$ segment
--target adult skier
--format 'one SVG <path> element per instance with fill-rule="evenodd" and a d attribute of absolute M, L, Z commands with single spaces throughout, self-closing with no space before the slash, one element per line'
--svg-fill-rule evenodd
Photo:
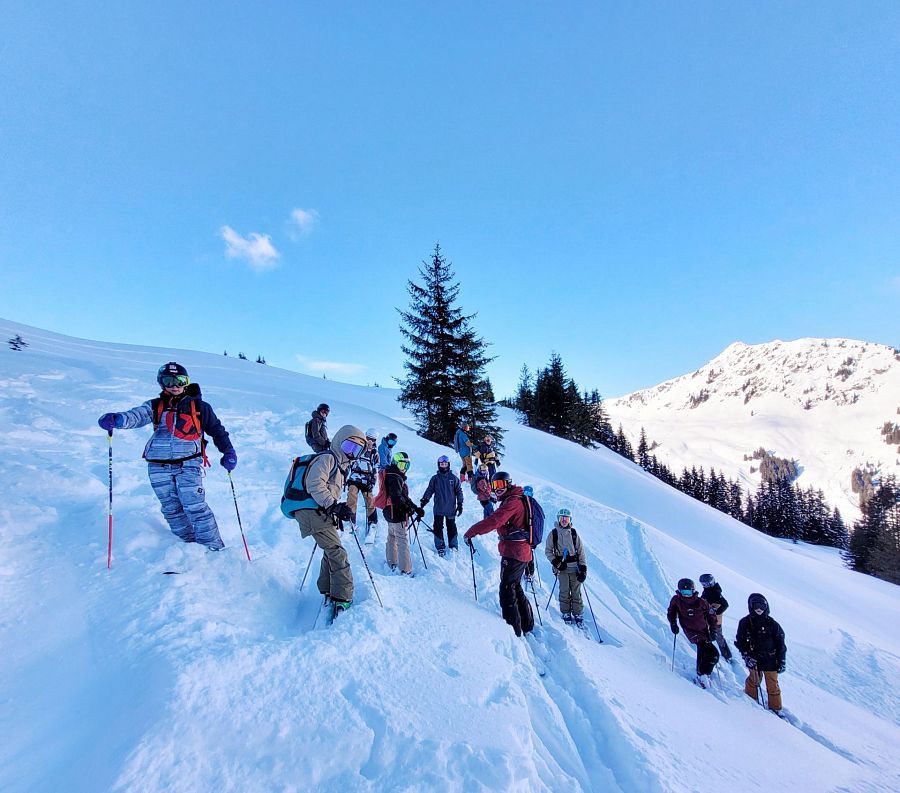
<path fill-rule="evenodd" d="M 491 435 L 485 435 L 483 441 L 479 444 L 477 453 L 479 458 L 480 463 L 487 464 L 490 476 L 494 476 L 500 461 L 499 456 L 496 449 L 493 445 L 493 439 Z"/>
<path fill-rule="evenodd" d="M 759 700 L 760 675 L 765 678 L 769 709 L 777 713 L 782 710 L 782 698 L 777 676 L 785 671 L 786 661 L 786 647 L 784 630 L 769 614 L 769 604 L 763 594 L 753 593 L 748 598 L 748 615 L 739 620 L 735 644 L 742 656 L 749 673 L 744 686 L 745 694 L 754 699 Z"/>
<path fill-rule="evenodd" d="M 503 617 L 518 637 L 533 630 L 534 624 L 533 610 L 520 583 L 527 564 L 533 561 L 533 552 L 527 540 L 515 538 L 516 534 L 524 534 L 527 522 L 526 501 L 522 488 L 513 484 L 510 474 L 504 471 L 494 473 L 491 484 L 493 492 L 501 503 L 495 512 L 471 526 L 465 534 L 466 544 L 472 549 L 472 538 L 496 530 L 499 536 L 499 550 L 501 557 L 501 568 L 499 598 Z"/>
<path fill-rule="evenodd" d="M 579 626 L 583 624 L 583 603 L 581 591 L 587 572 L 586 559 L 582 541 L 575 530 L 569 509 L 561 508 L 558 512 L 556 523 L 545 541 L 545 553 L 553 568 L 558 581 L 559 597 L 559 607 L 565 622 Z"/>
<path fill-rule="evenodd" d="M 353 596 L 353 578 L 347 554 L 342 544 L 338 529 L 343 521 L 352 522 L 355 516 L 346 503 L 339 501 L 351 463 L 366 449 L 366 439 L 363 431 L 352 425 L 345 425 L 339 429 L 326 451 L 316 455 L 309 464 L 303 481 L 306 492 L 317 506 L 300 508 L 290 513 L 298 521 L 302 538 L 312 536 L 323 553 L 317 584 L 319 591 L 331 604 L 333 617 L 350 608 Z"/>
<path fill-rule="evenodd" d="M 475 444 L 470 439 L 468 434 L 471 430 L 471 426 L 468 422 L 464 422 L 457 430 L 454 437 L 453 447 L 455 452 L 459 455 L 462 461 L 462 466 L 460 470 L 460 480 L 464 483 L 468 474 L 470 477 L 473 471 L 472 451 Z"/>
<path fill-rule="evenodd" d="M 375 447 L 377 439 L 376 429 L 369 428 L 366 432 L 366 449 L 351 464 L 347 481 L 347 506 L 354 516 L 353 521 L 354 531 L 356 527 L 356 513 L 359 494 L 363 493 L 366 515 L 366 523 L 365 544 L 372 545 L 376 542 L 378 515 L 373 503 L 373 492 L 375 485 L 378 462 L 378 453 Z"/>
<path fill-rule="evenodd" d="M 305 429 L 305 433 L 306 441 L 316 453 L 328 450 L 330 443 L 327 433 L 326 421 L 331 408 L 325 403 L 320 403 L 316 409 L 312 411 L 311 418 L 306 424 Z"/>
<path fill-rule="evenodd" d="M 491 515 L 494 511 L 494 504 L 497 498 L 492 494 L 490 476 L 488 467 L 485 463 L 480 463 L 477 472 L 471 482 L 471 487 L 483 509 L 483 518 Z"/>
<path fill-rule="evenodd" d="M 214 515 L 205 500 L 203 467 L 209 465 L 205 452 L 205 434 L 209 434 L 218 450 L 222 453 L 220 463 L 229 473 L 237 466 L 237 456 L 227 432 L 208 403 L 203 400 L 199 384 L 191 383 L 186 368 L 175 362 L 169 362 L 159 368 L 156 380 L 162 390 L 158 396 L 124 412 L 103 414 L 97 423 L 105 430 L 138 428 L 152 423 L 153 433 L 143 451 L 151 485 L 160 502 L 162 513 L 173 533 L 185 542 L 197 542 L 216 552 L 224 547 Z"/>
<path fill-rule="evenodd" d="M 708 603 L 699 596 L 691 579 L 683 578 L 678 581 L 678 588 L 671 600 L 667 612 L 668 621 L 673 634 L 679 634 L 679 621 L 689 641 L 695 645 L 697 654 L 696 671 L 698 684 L 707 687 L 703 677 L 710 675 L 718 660 L 719 654 L 711 640 L 715 633 L 716 624 L 715 615 Z"/>
<path fill-rule="evenodd" d="M 712 574 L 707 573 L 701 575 L 699 580 L 703 589 L 701 596 L 710 606 L 714 611 L 716 619 L 716 628 L 714 637 L 721 654 L 727 661 L 731 661 L 732 655 L 730 648 L 723 635 L 722 629 L 723 621 L 722 615 L 729 605 L 722 593 L 721 587 L 716 581 Z"/>
<path fill-rule="evenodd" d="M 441 557 L 445 555 L 447 545 L 454 550 L 458 549 L 456 518 L 462 513 L 464 498 L 459 478 L 450 470 L 450 460 L 445 454 L 438 457 L 438 471 L 431 478 L 427 488 L 420 501 L 420 506 L 424 508 L 431 498 L 434 497 L 433 530 L 435 549 Z M 444 522 L 446 518 L 447 527 L 447 544 L 444 538 Z"/>
<path fill-rule="evenodd" d="M 392 464 L 394 451 L 393 450 L 397 443 L 398 438 L 395 433 L 391 432 L 384 436 L 378 446 L 378 455 L 379 459 L 378 466 L 379 471 L 385 470 Z"/>
<path fill-rule="evenodd" d="M 388 505 L 382 510 L 388 525 L 388 534 L 386 544 L 386 560 L 393 572 L 399 565 L 402 575 L 413 577 L 412 565 L 407 528 L 407 523 L 410 516 L 415 513 L 419 518 L 424 517 L 425 511 L 410 499 L 406 478 L 411 462 L 406 452 L 400 451 L 393 454 L 393 462 L 385 471 L 385 486 L 387 490 Z"/>

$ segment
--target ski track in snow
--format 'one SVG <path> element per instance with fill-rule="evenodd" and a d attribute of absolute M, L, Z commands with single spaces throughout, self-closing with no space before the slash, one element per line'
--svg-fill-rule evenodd
<path fill-rule="evenodd" d="M 588 554 L 588 590 L 604 643 L 599 645 L 586 602 L 586 634 L 562 624 L 556 597 L 545 611 L 554 577 L 541 549 L 537 553 L 541 618 L 531 643 L 516 639 L 499 615 L 496 536 L 477 538 L 475 602 L 468 550 L 440 559 L 427 532 L 419 533 L 428 567 L 413 544 L 414 580 L 391 574 L 384 561 L 384 522 L 376 547 L 365 552 L 385 608 L 379 606 L 353 539 L 344 534 L 355 582 L 354 606 L 330 627 L 319 617 L 318 552 L 302 592 L 297 590 L 313 546 L 277 508 L 289 459 L 305 451 L 301 432 L 310 408 L 324 397 L 332 406 L 333 433 L 344 418 L 360 426 L 396 430 L 413 459 L 410 494 L 421 495 L 441 448 L 415 437 L 392 392 L 327 382 L 217 356 L 79 341 L 0 321 L 8 336 L 20 331 L 33 346 L 0 359 L 0 472 L 5 490 L 0 509 L 0 643 L 8 650 L 0 694 L 0 789 L 14 791 L 238 791 L 377 790 L 680 791 L 707 788 L 736 790 L 885 791 L 900 789 L 898 677 L 900 648 L 890 628 L 900 613 L 896 589 L 834 567 L 818 553 L 801 555 L 682 497 L 606 451 L 590 452 L 513 424 L 507 411 L 507 467 L 533 483 L 550 522 L 560 506 L 570 506 Z M 240 460 L 234 481 L 253 562 L 245 559 L 230 492 L 214 453 L 205 488 L 228 548 L 217 555 L 175 540 L 162 520 L 140 457 L 148 429 L 114 435 L 115 536 L 113 569 L 106 571 L 107 440 L 94 422 L 102 412 L 136 406 L 151 395 L 154 369 L 170 358 L 184 359 L 235 441 Z M 730 645 L 748 590 L 765 590 L 788 635 L 788 673 L 781 678 L 788 719 L 776 720 L 743 694 L 744 669 L 723 662 L 706 692 L 693 685 L 694 649 L 679 635 L 671 672 L 672 637 L 664 614 L 675 579 L 713 568 L 733 605 L 725 620 Z M 482 516 L 468 486 L 461 530 Z M 825 576 L 835 600 L 817 607 L 813 583 Z M 788 553 L 797 584 L 792 588 L 781 567 Z M 861 603 L 858 624 L 843 617 Z"/>

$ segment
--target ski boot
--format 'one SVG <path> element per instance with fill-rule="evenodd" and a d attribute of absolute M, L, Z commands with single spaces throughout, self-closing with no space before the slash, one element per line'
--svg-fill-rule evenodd
<path fill-rule="evenodd" d="M 572 614 L 570 613 L 565 613 L 562 615 L 565 623 L 571 625 L 574 623 L 574 618 Z"/>
<path fill-rule="evenodd" d="M 332 621 L 344 612 L 348 611 L 351 607 L 352 601 L 344 601 L 333 599 L 332 602 L 333 607 L 332 616 Z"/>
<path fill-rule="evenodd" d="M 584 624 L 583 615 L 579 614 L 575 614 L 577 615 L 573 615 L 573 622 L 575 626 L 579 628 L 583 628 Z"/>
<path fill-rule="evenodd" d="M 414 578 L 416 574 L 412 571 L 407 572 L 405 571 L 401 571 L 401 576 L 403 577 L 410 578 Z"/>

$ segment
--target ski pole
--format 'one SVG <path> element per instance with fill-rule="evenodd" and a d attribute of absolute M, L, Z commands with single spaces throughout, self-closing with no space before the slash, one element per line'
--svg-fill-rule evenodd
<path fill-rule="evenodd" d="M 111 565 L 111 558 L 113 531 L 113 458 L 112 443 L 113 431 L 108 429 L 108 529 L 108 549 L 107 568 L 110 569 Z"/>
<path fill-rule="evenodd" d="M 467 540 L 466 543 L 469 547 L 470 551 L 470 557 L 472 569 L 472 575 L 474 595 L 477 603 L 477 587 L 475 574 L 474 561 L 475 550 L 474 545 L 471 540 Z"/>
<path fill-rule="evenodd" d="M 545 608 L 549 611 L 549 608 L 552 597 L 558 583 L 558 570 L 555 578 L 554 585 L 552 589 Z M 567 557 L 569 551 L 565 548 L 563 555 L 563 562 Z"/>
<path fill-rule="evenodd" d="M 248 562 L 252 562 L 248 546 L 243 530 L 237 502 L 235 489 L 233 481 L 232 472 L 228 470 L 228 476 L 230 483 L 238 522 L 242 537 L 243 543 L 248 560 Z"/>
<path fill-rule="evenodd" d="M 417 524 L 418 519 L 412 519 L 411 523 L 415 536 L 417 544 L 418 543 L 420 550 L 424 567 L 427 571 L 427 563 L 424 555 L 424 551 L 419 540 L 416 523 Z"/>
<path fill-rule="evenodd" d="M 370 569 L 367 563 L 366 558 L 359 541 L 357 533 L 354 529 L 351 529 L 351 533 L 354 538 L 366 569 L 377 598 L 381 607 L 384 608 L 383 603 L 378 592 Z M 341 530 L 342 528 L 342 522 L 341 520 Z"/>
<path fill-rule="evenodd" d="M 588 590 L 586 586 L 583 586 L 586 595 L 590 611 L 591 611 L 593 621 L 595 625 L 595 629 L 597 633 L 599 643 L 603 643 L 599 630 L 594 612 L 592 606 Z"/>
<path fill-rule="evenodd" d="M 671 670 L 674 674 L 674 664 L 677 638 L 677 634 L 673 634 L 673 640 L 672 663 Z"/>
<path fill-rule="evenodd" d="M 529 576 L 528 579 L 531 585 L 535 606 L 538 616 L 539 623 L 541 626 L 543 625 L 539 606 L 536 593 L 533 576 Z"/>
<path fill-rule="evenodd" d="M 302 579 L 300 587 L 300 591 L 302 592 L 308 574 L 311 567 L 312 561 L 318 549 L 318 545 L 314 544 L 313 550 L 309 559 L 306 570 Z"/>

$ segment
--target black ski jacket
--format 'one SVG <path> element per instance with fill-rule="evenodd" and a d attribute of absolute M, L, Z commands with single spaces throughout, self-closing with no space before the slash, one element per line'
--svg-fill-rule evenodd
<path fill-rule="evenodd" d="M 735 645 L 741 654 L 755 658 L 758 671 L 777 671 L 786 658 L 785 634 L 780 625 L 772 618 L 766 614 L 758 615 L 754 613 L 743 617 L 739 622 L 736 636 Z"/>
<path fill-rule="evenodd" d="M 728 602 L 723 596 L 720 585 L 717 583 L 709 587 L 704 587 L 701 597 L 715 609 L 717 614 L 721 615 L 728 607 Z"/>

